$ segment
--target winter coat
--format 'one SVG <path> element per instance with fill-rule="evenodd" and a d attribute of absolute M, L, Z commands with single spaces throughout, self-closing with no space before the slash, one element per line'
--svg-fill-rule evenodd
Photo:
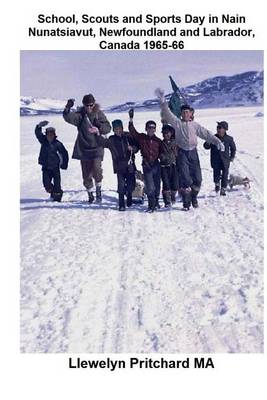
<path fill-rule="evenodd" d="M 136 153 L 138 150 L 138 145 L 134 139 L 130 136 L 128 132 L 124 132 L 121 136 L 117 135 L 113 135 L 108 138 L 104 138 L 103 136 L 97 136 L 97 140 L 100 145 L 110 150 L 112 156 L 113 166 L 114 173 L 125 173 L 129 170 L 128 166 L 130 159 L 133 164 L 133 169 L 133 174 L 136 168 L 134 162 L 134 155 L 128 149 L 128 145 L 133 146 L 133 153 Z"/>
<path fill-rule="evenodd" d="M 85 111 L 87 110 L 83 107 L 77 112 L 72 112 L 68 109 L 63 110 L 63 117 L 65 121 L 77 127 L 78 133 L 75 143 L 72 156 L 73 159 L 86 160 L 90 160 L 99 158 L 103 160 L 104 152 L 103 147 L 98 145 L 95 134 L 88 132 L 88 128 L 94 126 L 98 128 L 100 133 L 104 135 L 111 131 L 111 126 L 106 117 L 104 113 L 100 110 L 98 105 L 96 104 L 91 113 Z"/>
<path fill-rule="evenodd" d="M 38 163 L 47 169 L 51 169 L 52 170 L 60 167 L 62 169 L 67 169 L 68 165 L 68 159 L 69 161 L 68 153 L 66 149 L 62 143 L 55 138 L 50 144 L 46 136 L 42 132 L 42 128 L 37 125 L 35 129 L 35 134 L 38 140 L 41 144 L 41 147 L 38 160 Z"/>
<path fill-rule="evenodd" d="M 161 116 L 163 120 L 172 125 L 175 129 L 175 140 L 177 145 L 182 149 L 187 151 L 195 149 L 197 146 L 197 136 L 215 145 L 220 145 L 220 142 L 218 138 L 214 136 L 214 134 L 203 127 L 195 121 L 182 121 L 171 112 L 166 102 L 161 103 Z"/>
<path fill-rule="evenodd" d="M 206 141 L 203 145 L 205 149 L 210 149 L 211 151 L 211 167 L 214 168 L 221 166 L 220 165 L 222 161 L 224 165 L 227 169 L 229 167 L 230 163 L 234 158 L 236 153 L 236 146 L 234 141 L 232 137 L 226 134 L 222 137 L 221 138 L 218 134 L 214 135 L 223 143 L 225 147 L 225 151 L 223 152 L 219 150 L 218 150 L 216 146 L 207 142 Z"/>
<path fill-rule="evenodd" d="M 162 167 L 165 167 L 170 166 L 174 164 L 176 164 L 177 150 L 177 146 L 174 140 L 170 140 L 170 141 L 163 140 L 161 144 L 160 159 L 160 163 Z"/>
<path fill-rule="evenodd" d="M 158 138 L 158 137 L 154 135 L 151 137 L 146 134 L 137 132 L 133 124 L 130 120 L 129 125 L 129 132 L 130 134 L 133 138 L 139 145 L 142 157 L 143 157 L 143 166 L 147 164 L 152 165 L 155 161 L 159 159 L 160 152 L 161 150 L 161 146 L 162 140 Z"/>

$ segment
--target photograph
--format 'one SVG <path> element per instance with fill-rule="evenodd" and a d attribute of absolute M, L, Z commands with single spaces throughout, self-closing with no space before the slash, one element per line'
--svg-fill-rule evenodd
<path fill-rule="evenodd" d="M 161 354 L 179 354 L 264 353 L 264 87 L 263 82 L 264 54 L 262 50 L 109 51 L 91 50 L 20 50 L 20 353 Z"/>

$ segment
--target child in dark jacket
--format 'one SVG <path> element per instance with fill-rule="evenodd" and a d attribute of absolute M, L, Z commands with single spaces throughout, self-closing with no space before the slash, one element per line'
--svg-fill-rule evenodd
<path fill-rule="evenodd" d="M 230 162 L 233 161 L 236 153 L 236 146 L 233 138 L 225 133 L 228 129 L 228 124 L 225 120 L 217 123 L 217 133 L 215 136 L 219 138 L 224 145 L 226 151 L 219 151 L 215 145 L 205 142 L 203 145 L 205 149 L 211 149 L 211 166 L 213 169 L 213 178 L 215 185 L 215 191 L 218 192 L 220 191 L 220 195 L 226 196 L 226 190 L 228 181 L 228 177 Z M 221 181 L 221 187 L 220 184 L 220 179 Z"/>
<path fill-rule="evenodd" d="M 38 140 L 41 144 L 41 147 L 39 155 L 38 162 L 42 167 L 42 178 L 44 187 L 47 192 L 51 194 L 51 199 L 54 201 L 60 202 L 62 198 L 63 192 L 61 188 L 61 183 L 60 168 L 67 169 L 68 165 L 68 153 L 64 146 L 61 142 L 56 139 L 57 138 L 55 128 L 51 127 L 46 128 L 45 134 L 42 133 L 42 128 L 48 124 L 48 121 L 42 121 L 35 127 L 35 134 Z"/>
<path fill-rule="evenodd" d="M 163 185 L 162 191 L 164 203 L 166 208 L 169 208 L 175 202 L 175 198 L 178 187 L 178 172 L 176 164 L 177 152 L 177 146 L 174 139 L 175 130 L 172 126 L 168 124 L 164 124 L 162 128 L 163 140 L 161 146 L 160 156 L 161 174 Z"/>
<path fill-rule="evenodd" d="M 152 120 L 148 120 L 145 125 L 146 134 L 138 132 L 135 128 L 133 123 L 134 109 L 129 109 L 129 133 L 138 144 L 139 145 L 142 158 L 142 164 L 144 176 L 145 187 L 145 191 L 147 195 L 148 201 L 148 207 L 147 212 L 151 213 L 160 208 L 159 199 L 160 189 L 161 175 L 159 159 L 159 155 L 160 153 L 162 140 L 156 136 L 156 122 Z"/>
<path fill-rule="evenodd" d="M 132 194 L 135 188 L 135 173 L 136 169 L 134 161 L 134 153 L 138 151 L 138 145 L 129 134 L 128 132 L 124 132 L 123 128 L 123 124 L 121 120 L 118 119 L 111 122 L 114 134 L 107 139 L 102 136 L 97 136 L 98 144 L 110 150 L 112 157 L 114 173 L 117 175 L 118 188 L 117 189 L 119 196 L 119 211 L 125 211 L 125 194 L 127 198 L 126 204 L 130 208 L 132 204 Z"/>

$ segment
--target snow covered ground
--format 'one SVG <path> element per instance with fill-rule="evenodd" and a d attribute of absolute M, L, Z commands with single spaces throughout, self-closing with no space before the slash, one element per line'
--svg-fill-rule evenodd
<path fill-rule="evenodd" d="M 59 204 L 50 203 L 41 183 L 41 170 L 37 163 L 39 144 L 34 136 L 34 127 L 43 117 L 21 117 L 21 352 L 120 353 L 170 353 L 263 352 L 263 117 L 255 117 L 262 107 L 203 110 L 196 112 L 196 121 L 215 132 L 216 121 L 227 120 L 230 126 L 229 134 L 234 136 L 238 150 L 231 172 L 252 179 L 251 189 L 236 188 L 224 198 L 215 195 L 209 161 L 209 152 L 203 149 L 201 139 L 198 146 L 203 175 L 203 184 L 199 198 L 200 208 L 186 213 L 181 211 L 181 203 L 177 202 L 172 211 L 161 210 L 153 214 L 144 213 L 146 205 L 134 207 L 123 213 L 117 211 L 116 177 L 113 173 L 109 150 L 105 152 L 103 189 L 104 196 L 102 205 L 89 205 L 82 184 L 80 166 L 78 160 L 71 160 L 67 171 L 62 171 L 63 202 Z M 59 139 L 64 143 L 71 155 L 76 133 L 75 128 L 65 123 L 61 116 L 49 116 L 50 123 L 56 127 Z M 160 124 L 159 112 L 136 113 L 135 124 L 141 132 L 147 119 L 154 119 Z M 109 114 L 109 119 L 122 118 L 127 127 L 127 114 Z M 140 166 L 140 156 L 136 162 Z"/>

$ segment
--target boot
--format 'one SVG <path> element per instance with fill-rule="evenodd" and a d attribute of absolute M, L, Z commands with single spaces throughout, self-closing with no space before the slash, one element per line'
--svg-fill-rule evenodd
<path fill-rule="evenodd" d="M 88 200 L 89 204 L 93 203 L 94 201 L 94 197 L 93 192 L 89 191 L 88 192 Z"/>
<path fill-rule="evenodd" d="M 176 191 L 171 191 L 171 203 L 174 204 L 176 203 Z"/>
<path fill-rule="evenodd" d="M 156 201 L 154 197 L 148 197 L 148 205 L 147 212 L 151 213 L 155 211 L 156 205 Z"/>
<path fill-rule="evenodd" d="M 61 202 L 62 197 L 63 193 L 63 191 L 59 191 L 61 192 L 52 192 L 51 195 L 52 200 L 57 202 Z"/>
<path fill-rule="evenodd" d="M 226 196 L 226 192 L 225 188 L 222 187 L 220 191 L 220 195 L 222 196 Z"/>
<path fill-rule="evenodd" d="M 132 205 L 132 193 L 127 193 L 127 207 L 131 207 Z"/>
<path fill-rule="evenodd" d="M 199 191 L 196 190 L 192 188 L 191 193 L 191 201 L 193 208 L 198 208 L 198 203 L 197 196 L 199 192 Z"/>
<path fill-rule="evenodd" d="M 163 197 L 165 208 L 167 208 L 171 207 L 171 191 L 164 191 L 162 192 L 163 196 Z"/>
<path fill-rule="evenodd" d="M 101 203 L 102 201 L 101 186 L 96 186 L 96 201 L 97 203 Z"/>
<path fill-rule="evenodd" d="M 159 199 L 160 198 L 156 197 L 155 204 L 155 209 L 160 209 L 161 207 L 159 203 Z"/>
<path fill-rule="evenodd" d="M 190 209 L 191 201 L 191 188 L 187 188 L 183 190 L 182 193 L 183 208 L 186 212 L 187 211 Z"/>
<path fill-rule="evenodd" d="M 119 211 L 125 211 L 125 201 L 124 196 L 123 194 L 119 194 Z"/>
<path fill-rule="evenodd" d="M 217 194 L 220 190 L 220 183 L 215 183 L 215 191 Z"/>
<path fill-rule="evenodd" d="M 47 185 L 45 188 L 46 192 L 50 193 L 51 197 L 52 196 L 54 189 L 54 185 L 51 183 L 48 188 Z"/>

